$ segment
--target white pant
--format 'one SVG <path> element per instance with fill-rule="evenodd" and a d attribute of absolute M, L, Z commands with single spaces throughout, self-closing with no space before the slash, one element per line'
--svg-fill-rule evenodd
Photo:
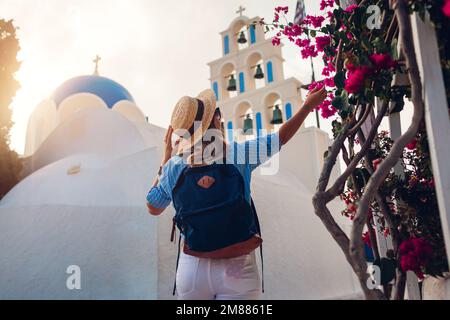
<path fill-rule="evenodd" d="M 235 258 L 223 259 L 218 259 L 200 258 L 188 255 L 181 252 L 179 262 L 176 278 L 176 284 L 178 299 L 183 300 L 255 300 L 260 298 L 261 290 L 261 282 L 256 262 L 255 251 Z"/>

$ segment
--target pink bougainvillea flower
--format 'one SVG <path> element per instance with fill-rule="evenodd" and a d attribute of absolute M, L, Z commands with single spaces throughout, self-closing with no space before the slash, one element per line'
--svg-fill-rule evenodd
<path fill-rule="evenodd" d="M 382 161 L 382 160 L 383 159 L 379 158 L 374 160 L 373 159 L 372 164 L 374 168 L 374 170 L 377 170 L 378 166 Z"/>
<path fill-rule="evenodd" d="M 331 96 L 328 100 L 327 98 L 318 108 L 319 111 L 320 109 L 321 115 L 324 119 L 327 119 L 335 115 L 337 111 L 337 109 L 332 106 Z"/>
<path fill-rule="evenodd" d="M 321 89 L 324 85 L 325 84 L 321 81 L 319 82 L 313 82 L 309 85 L 308 90 L 310 90 L 310 91 L 316 88 L 317 88 Z"/>
<path fill-rule="evenodd" d="M 362 238 L 363 242 L 369 246 L 370 247 L 372 247 L 370 238 L 369 231 L 366 231 L 362 236 Z"/>
<path fill-rule="evenodd" d="M 401 256 L 400 265 L 404 272 L 409 271 L 414 271 L 419 277 L 423 277 L 423 270 L 429 263 L 432 257 L 433 251 L 432 247 L 425 239 L 421 238 L 411 238 L 401 243 L 399 248 L 399 252 Z"/>
<path fill-rule="evenodd" d="M 412 242 L 408 241 L 403 241 L 405 242 L 402 242 L 399 248 L 399 251 L 400 255 L 405 255 L 409 253 L 409 252 L 414 250 L 414 247 Z"/>
<path fill-rule="evenodd" d="M 359 5 L 354 4 L 352 5 L 351 5 L 345 9 L 345 12 L 350 13 L 354 11 L 358 6 Z"/>
<path fill-rule="evenodd" d="M 389 54 L 379 54 L 375 53 L 369 56 L 371 61 L 377 70 L 385 69 L 383 70 L 385 70 L 393 68 L 397 66 L 397 61 L 393 60 Z"/>
<path fill-rule="evenodd" d="M 450 17 L 450 0 L 445 0 L 445 3 L 442 9 L 442 12 L 448 17 Z"/>
<path fill-rule="evenodd" d="M 325 20 L 326 19 L 322 16 L 317 16 L 307 15 L 304 21 L 306 24 L 311 25 L 315 28 L 320 28 Z"/>
<path fill-rule="evenodd" d="M 406 145 L 406 147 L 408 150 L 412 150 L 416 149 L 417 144 L 417 140 L 415 137 L 413 140 Z"/>
<path fill-rule="evenodd" d="M 288 6 L 278 6 L 275 8 L 275 12 L 277 13 L 284 12 L 282 13 L 287 14 L 289 9 Z"/>
<path fill-rule="evenodd" d="M 350 72 L 354 72 L 357 68 L 353 63 L 349 62 L 345 64 L 345 66 L 348 71 Z"/>
<path fill-rule="evenodd" d="M 299 24 L 291 24 L 293 25 L 288 25 L 284 27 L 283 32 L 284 35 L 291 37 L 297 37 L 302 34 L 303 31 Z"/>
<path fill-rule="evenodd" d="M 334 18 L 334 15 L 332 11 L 328 11 L 327 13 L 327 17 L 330 21 L 331 20 Z"/>
<path fill-rule="evenodd" d="M 350 203 L 347 205 L 347 210 L 350 212 L 356 212 L 357 208 L 355 205 L 356 204 Z"/>
<path fill-rule="evenodd" d="M 324 67 L 322 71 L 322 75 L 327 76 L 325 77 L 329 77 L 331 74 L 332 73 L 336 71 L 334 64 L 330 61 L 330 63 L 329 61 L 325 67 Z"/>
<path fill-rule="evenodd" d="M 317 51 L 322 52 L 323 52 L 325 47 L 330 45 L 331 41 L 331 37 L 329 36 L 318 36 L 314 39 L 316 40 L 316 45 Z"/>
<path fill-rule="evenodd" d="M 310 39 L 305 39 L 297 38 L 295 41 L 295 45 L 296 45 L 301 48 L 306 47 L 304 46 L 309 46 L 311 42 Z"/>
<path fill-rule="evenodd" d="M 332 77 L 328 78 L 325 78 L 323 81 L 325 86 L 332 88 L 334 88 L 335 87 L 334 78 Z M 333 97 L 329 97 L 332 98 L 334 98 L 334 94 Z"/>
<path fill-rule="evenodd" d="M 274 21 L 275 22 L 279 22 L 279 14 L 277 13 L 275 13 L 274 18 L 273 22 Z"/>
<path fill-rule="evenodd" d="M 354 67 L 352 64 L 348 64 L 348 77 L 345 81 L 345 90 L 349 93 L 356 93 L 360 91 L 364 85 L 365 81 L 367 78 L 372 72 L 372 68 L 365 66 Z"/>
<path fill-rule="evenodd" d="M 330 101 L 330 104 L 325 107 L 323 107 L 319 110 L 321 110 L 321 116 L 325 119 L 327 119 L 335 115 L 337 111 L 337 109 L 332 106 Z"/>
<path fill-rule="evenodd" d="M 308 45 L 310 46 L 306 46 L 301 49 L 301 54 L 303 59 L 306 59 L 310 57 L 317 57 L 318 53 L 315 49 L 315 46 L 313 45 Z"/>
<path fill-rule="evenodd" d="M 279 46 L 281 42 L 280 38 L 276 37 L 275 36 L 272 40 L 272 45 L 277 46 Z"/>
<path fill-rule="evenodd" d="M 327 7 L 333 7 L 334 5 L 334 0 L 321 0 L 320 5 L 320 9 L 321 11 L 325 9 Z"/>

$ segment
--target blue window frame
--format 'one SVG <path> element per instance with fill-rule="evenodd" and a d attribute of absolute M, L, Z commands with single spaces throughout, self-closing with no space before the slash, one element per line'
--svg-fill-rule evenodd
<path fill-rule="evenodd" d="M 227 34 L 224 38 L 224 55 L 228 54 L 229 52 L 229 37 Z"/>
<path fill-rule="evenodd" d="M 273 82 L 273 70 L 272 63 L 273 62 L 269 61 L 267 63 L 267 78 L 269 83 Z"/>
<path fill-rule="evenodd" d="M 256 26 L 252 25 L 250 27 L 250 40 L 251 44 L 254 44 L 256 41 L 256 36 L 255 27 Z"/>
<path fill-rule="evenodd" d="M 245 91 L 245 79 L 244 74 L 245 73 L 241 72 L 239 74 L 239 85 L 240 93 L 244 93 Z"/>
<path fill-rule="evenodd" d="M 291 103 L 287 103 L 285 107 L 286 120 L 289 120 L 292 116 L 292 108 Z"/>
<path fill-rule="evenodd" d="M 233 126 L 232 121 L 228 121 L 227 125 L 228 133 L 227 131 L 228 141 L 231 143 L 233 140 L 233 134 L 232 129 L 233 131 Z"/>
<path fill-rule="evenodd" d="M 216 82 L 214 82 L 213 85 L 213 90 L 215 94 L 216 98 L 216 100 L 219 100 L 218 84 L 217 82 Z"/>
<path fill-rule="evenodd" d="M 262 131 L 262 117 L 260 112 L 259 112 L 257 113 L 256 114 L 256 122 L 257 132 L 257 136 L 261 135 L 260 134 L 261 129 Z"/>

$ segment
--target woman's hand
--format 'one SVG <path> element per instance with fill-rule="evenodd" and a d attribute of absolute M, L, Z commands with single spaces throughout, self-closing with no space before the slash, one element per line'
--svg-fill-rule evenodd
<path fill-rule="evenodd" d="M 173 128 L 170 126 L 169 126 L 166 132 L 164 139 L 165 148 L 164 149 L 164 156 L 162 165 L 163 165 L 172 157 L 173 149 L 172 144 L 172 140 Z"/>
<path fill-rule="evenodd" d="M 327 92 L 324 85 L 324 87 L 320 88 L 320 89 L 316 87 L 309 92 L 304 103 L 303 108 L 305 108 L 311 111 L 318 106 L 323 103 L 323 102 L 327 96 Z"/>
<path fill-rule="evenodd" d="M 287 143 L 294 135 L 299 129 L 308 115 L 309 115 L 312 110 L 318 106 L 324 101 L 327 96 L 327 92 L 324 88 L 320 89 L 316 88 L 309 92 L 305 101 L 303 107 L 299 108 L 292 118 L 291 118 L 281 126 L 279 132 L 280 144 L 283 145 Z"/>

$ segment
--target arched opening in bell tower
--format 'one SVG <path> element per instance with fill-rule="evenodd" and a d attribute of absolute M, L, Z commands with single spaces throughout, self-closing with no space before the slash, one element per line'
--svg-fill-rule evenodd
<path fill-rule="evenodd" d="M 222 66 L 220 73 L 221 77 L 220 86 L 220 95 L 221 99 L 233 98 L 233 97 L 237 96 L 237 81 L 238 81 L 236 72 L 236 68 L 234 64 L 230 62 L 228 62 Z"/>
<path fill-rule="evenodd" d="M 240 19 L 233 25 L 232 30 L 233 36 L 233 40 L 238 50 L 242 50 L 249 47 L 250 39 L 250 34 L 248 29 L 249 29 L 246 23 L 243 19 Z"/>
<path fill-rule="evenodd" d="M 273 92 L 269 94 L 264 98 L 265 119 L 266 117 L 265 124 L 265 128 L 269 131 L 273 130 L 277 132 L 279 128 L 284 120 L 284 117 L 282 113 L 283 107 L 282 101 L 280 96 L 277 92 Z"/>
<path fill-rule="evenodd" d="M 237 126 L 236 127 L 237 129 L 241 129 L 244 135 L 249 137 L 253 137 L 256 129 L 255 122 L 255 115 L 251 105 L 248 101 L 244 101 L 239 103 L 235 110 L 235 114 L 234 119 Z"/>
<path fill-rule="evenodd" d="M 246 63 L 248 77 L 247 75 L 249 89 L 252 90 L 261 88 L 265 86 L 265 73 L 266 75 L 264 63 L 262 55 L 258 52 L 252 52 L 248 57 Z"/>

